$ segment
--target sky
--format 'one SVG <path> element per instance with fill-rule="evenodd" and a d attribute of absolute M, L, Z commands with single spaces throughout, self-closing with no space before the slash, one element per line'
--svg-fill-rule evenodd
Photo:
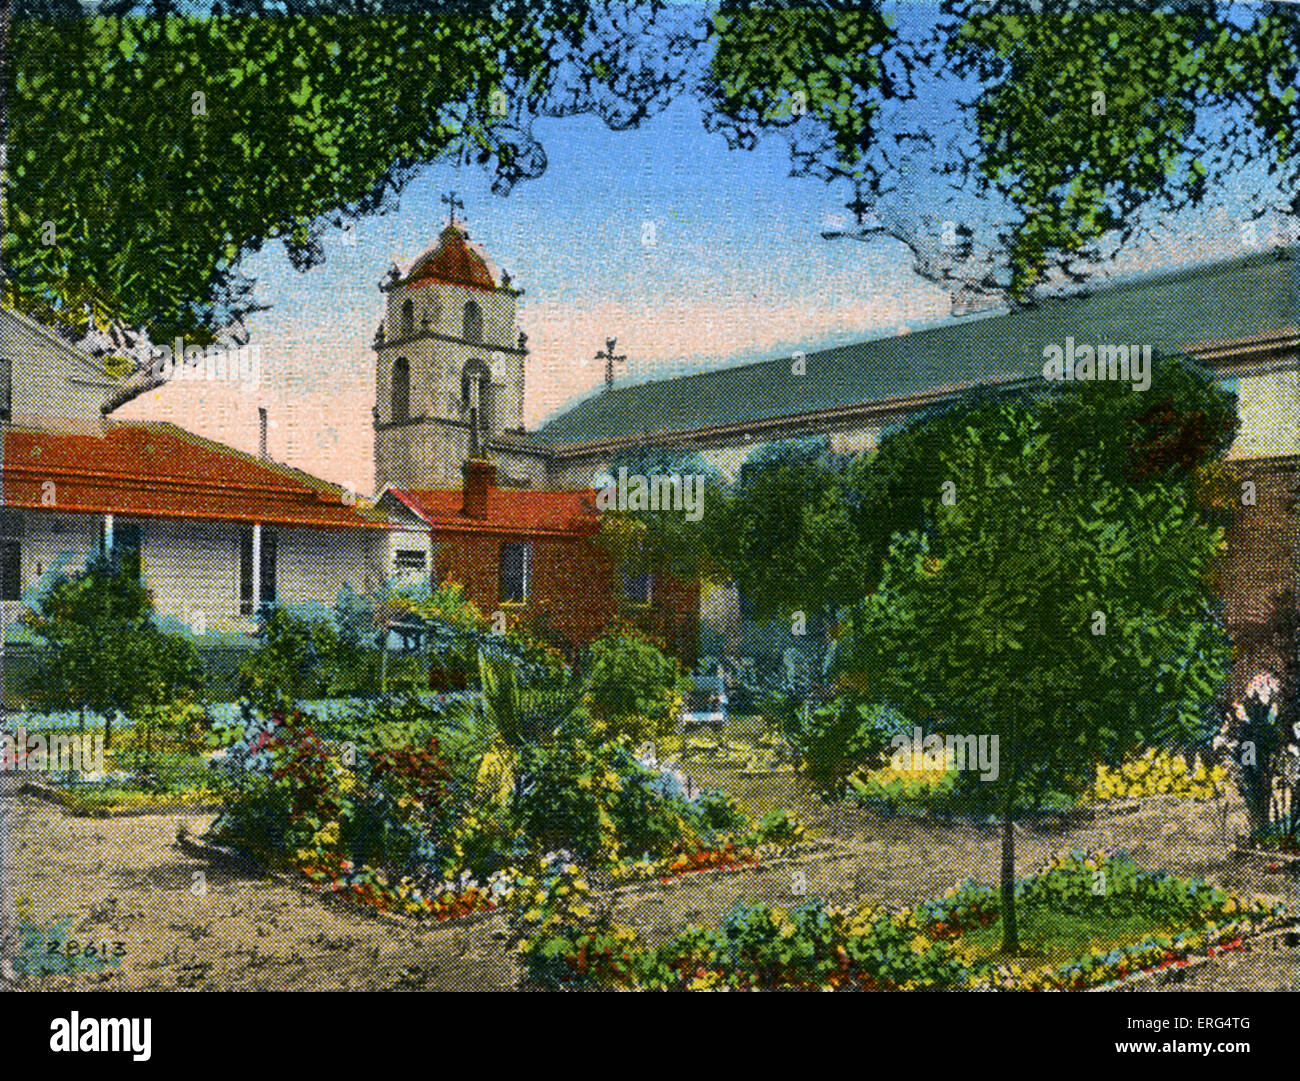
<path fill-rule="evenodd" d="M 447 216 L 440 195 L 455 189 L 470 236 L 523 288 L 518 325 L 530 338 L 524 423 L 530 429 L 600 387 L 604 368 L 594 355 L 612 335 L 629 361 L 619 380 L 634 381 L 791 354 L 914 328 L 950 316 L 949 295 L 913 273 L 911 254 L 897 241 L 826 240 L 820 235 L 852 194 L 844 187 L 792 176 L 785 141 L 771 136 L 752 151 L 731 151 L 722 136 L 705 131 L 698 104 L 686 97 L 635 129 L 613 133 L 595 116 L 537 120 L 533 128 L 549 159 L 544 176 L 519 183 L 507 197 L 490 193 L 490 176 L 480 167 L 431 163 L 408 185 L 396 212 L 360 220 L 351 246 L 340 229 L 326 232 L 326 263 L 303 273 L 293 270 L 280 244 L 268 244 L 240 266 L 258 280 L 257 300 L 271 307 L 246 321 L 261 358 L 262 379 L 256 389 L 215 383 L 173 382 L 117 411 L 122 419 L 165 419 L 250 452 L 258 448 L 258 407 L 268 409 L 270 456 L 367 494 L 373 486 L 371 407 L 374 402 L 375 357 L 370 345 L 383 310 L 377 284 L 392 263 L 405 264 L 435 242 Z M 1131 265 L 1147 269 L 1242 254 L 1239 225 L 1227 195 L 1184 217 L 1162 247 L 1136 253 Z M 653 222 L 654 244 L 642 241 Z"/>

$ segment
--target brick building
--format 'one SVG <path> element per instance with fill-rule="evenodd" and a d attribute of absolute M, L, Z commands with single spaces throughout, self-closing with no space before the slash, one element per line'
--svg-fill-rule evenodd
<path fill-rule="evenodd" d="M 477 457 L 464 463 L 465 486 L 455 489 L 387 489 L 377 505 L 395 519 L 405 514 L 430 529 L 433 581 L 453 580 L 463 585 L 470 600 L 485 614 L 504 613 L 511 624 L 519 621 L 543 637 L 571 651 L 589 643 L 608 627 L 619 622 L 632 624 L 662 640 L 668 650 L 690 665 L 697 654 L 699 586 L 662 573 L 624 575 L 600 540 L 601 519 L 591 490 L 531 490 L 496 487 L 496 465 Z"/>

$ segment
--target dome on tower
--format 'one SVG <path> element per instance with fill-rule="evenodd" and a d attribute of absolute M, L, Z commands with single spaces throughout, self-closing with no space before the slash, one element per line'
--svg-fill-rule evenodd
<path fill-rule="evenodd" d="M 441 232 L 438 242 L 415 259 L 404 277 L 404 281 L 411 283 L 429 280 L 494 291 L 501 285 L 502 277 L 499 269 L 478 244 L 471 242 L 460 224 L 448 224 Z"/>

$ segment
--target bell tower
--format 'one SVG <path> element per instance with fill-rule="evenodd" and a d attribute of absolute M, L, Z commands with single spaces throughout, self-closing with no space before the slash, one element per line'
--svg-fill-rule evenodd
<path fill-rule="evenodd" d="M 418 256 L 404 273 L 395 265 L 378 287 L 385 298 L 384 315 L 375 337 L 377 399 L 374 407 L 376 492 L 386 487 L 443 488 L 461 485 L 461 465 L 473 451 L 490 452 L 493 438 L 506 430 L 522 430 L 526 349 L 517 325 L 517 302 L 522 293 L 471 238 L 455 212 L 464 206 L 452 191 L 442 197 L 450 215 L 435 244 Z"/>

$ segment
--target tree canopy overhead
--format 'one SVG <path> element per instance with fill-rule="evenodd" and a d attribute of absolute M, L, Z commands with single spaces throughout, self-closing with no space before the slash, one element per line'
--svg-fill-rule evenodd
<path fill-rule="evenodd" d="M 950 288 L 956 304 L 1032 298 L 1036 289 L 1078 280 L 1165 214 L 1202 204 L 1230 180 L 1248 188 L 1234 205 L 1243 215 L 1293 223 L 1300 212 L 1300 8 L 1278 4 L 1095 3 L 1090 0 L 945 0 L 937 6 L 816 0 L 680 5 L 655 0 L 425 1 L 407 0 L 106 0 L 88 11 L 73 0 L 19 0 L 8 23 L 3 76 L 5 301 L 77 330 L 112 323 L 163 341 L 182 333 L 199 342 L 232 331 L 257 304 L 240 262 L 270 239 L 283 241 L 300 270 L 322 261 L 325 230 L 391 208 L 414 172 L 434 160 L 458 160 L 491 170 L 498 192 L 544 173 L 547 156 L 531 130 L 536 117 L 596 112 L 613 128 L 634 127 L 682 95 L 698 99 L 704 123 L 742 149 L 771 134 L 789 139 L 794 173 L 822 177 L 848 200 L 854 224 L 826 235 L 899 239 L 912 250 L 918 272 Z"/>
<path fill-rule="evenodd" d="M 579 53 L 593 11 L 583 2 L 531 6 L 505 0 L 489 5 L 298 5 L 299 14 L 278 17 L 259 4 L 237 3 L 237 14 L 157 14 L 162 5 L 93 16 L 18 17 L 10 31 L 5 263 L 7 299 L 59 322 L 83 328 L 89 318 L 147 328 L 156 341 L 181 333 L 203 340 L 253 310 L 252 282 L 239 273 L 240 257 L 280 238 L 299 270 L 321 262 L 324 228 L 388 208 L 419 165 L 450 155 L 491 167 L 500 189 L 544 171 L 545 159 L 524 121 L 574 68 L 585 69 L 588 89 L 598 80 L 596 58 Z"/>

